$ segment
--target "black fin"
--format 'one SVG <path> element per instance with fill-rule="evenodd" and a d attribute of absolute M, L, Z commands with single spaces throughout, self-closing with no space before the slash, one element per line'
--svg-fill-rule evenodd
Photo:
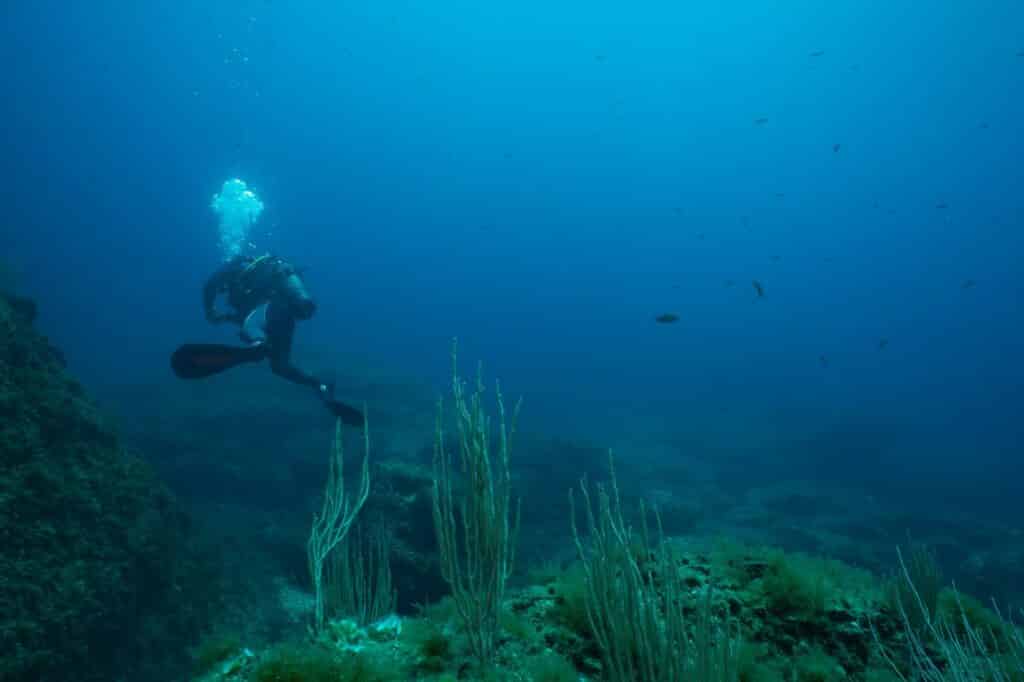
<path fill-rule="evenodd" d="M 364 416 L 360 410 L 343 403 L 332 398 L 324 399 L 325 404 L 329 410 L 345 424 L 349 426 L 361 427 L 365 424 Z"/>
<path fill-rule="evenodd" d="M 177 377 L 185 379 L 195 379 L 207 377 L 224 371 L 240 364 L 260 361 L 266 358 L 266 348 L 262 346 L 241 347 L 216 344 L 183 344 L 171 355 L 171 367 Z"/>

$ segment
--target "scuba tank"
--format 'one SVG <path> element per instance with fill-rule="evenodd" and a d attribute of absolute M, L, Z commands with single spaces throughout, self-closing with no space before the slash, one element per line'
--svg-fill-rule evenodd
<path fill-rule="evenodd" d="M 248 311 L 264 303 L 272 301 L 285 304 L 296 318 L 302 320 L 309 319 L 315 311 L 316 306 L 305 285 L 298 270 L 290 263 L 279 257 L 266 254 L 252 260 L 242 268 L 230 287 L 229 300 L 237 309 Z"/>

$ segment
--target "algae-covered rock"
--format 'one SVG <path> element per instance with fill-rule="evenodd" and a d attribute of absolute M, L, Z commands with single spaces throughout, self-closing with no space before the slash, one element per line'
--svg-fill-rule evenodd
<path fill-rule="evenodd" d="M 205 617 L 203 603 L 216 581 L 189 543 L 189 521 L 140 460 L 124 452 L 113 429 L 65 370 L 60 353 L 31 327 L 34 307 L 0 296 L 0 545 L 0 678 L 6 682 L 60 680 L 107 680 L 131 673 L 134 679 L 144 679 L 141 662 L 173 670 L 174 651 L 185 651 L 181 643 L 197 631 Z"/>

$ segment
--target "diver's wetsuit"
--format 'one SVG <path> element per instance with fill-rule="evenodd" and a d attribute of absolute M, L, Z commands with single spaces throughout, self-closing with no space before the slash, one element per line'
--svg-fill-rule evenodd
<path fill-rule="evenodd" d="M 323 393 L 329 389 L 324 382 L 292 364 L 290 357 L 296 321 L 310 319 L 317 307 L 308 292 L 298 271 L 284 259 L 269 255 L 258 257 L 239 255 L 228 261 L 207 280 L 203 290 L 203 300 L 206 317 L 212 323 L 233 322 L 241 326 L 241 338 L 251 344 L 265 343 L 272 372 L 295 383 L 316 388 Z M 218 313 L 214 304 L 219 294 L 226 294 L 227 302 L 235 311 L 230 313 Z"/>

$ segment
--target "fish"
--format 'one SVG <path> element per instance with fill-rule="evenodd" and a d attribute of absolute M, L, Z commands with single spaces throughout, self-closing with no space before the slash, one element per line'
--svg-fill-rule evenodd
<path fill-rule="evenodd" d="M 946 209 L 948 208 L 948 204 L 944 202 L 939 202 L 941 203 L 937 203 L 935 207 L 938 209 Z"/>
<path fill-rule="evenodd" d="M 664 313 L 654 318 L 657 323 L 662 324 L 671 324 L 680 320 L 680 316 L 674 313 Z"/>
<path fill-rule="evenodd" d="M 829 364 L 828 358 L 824 355 L 820 355 L 819 358 L 819 362 L 822 368 L 827 368 Z"/>
<path fill-rule="evenodd" d="M 764 289 L 762 284 L 757 280 L 753 280 L 752 285 L 754 288 L 758 297 L 764 297 Z"/>
<path fill-rule="evenodd" d="M 762 117 L 754 119 L 753 123 L 756 125 L 763 125 L 767 123 L 769 119 L 766 117 Z"/>
<path fill-rule="evenodd" d="M 731 287 L 735 285 L 735 281 L 731 279 L 727 279 L 729 280 L 725 280 L 724 285 L 726 288 Z"/>
<path fill-rule="evenodd" d="M 782 258 L 778 255 L 772 255 L 771 257 L 770 255 L 770 260 L 774 262 L 777 262 Z"/>
<path fill-rule="evenodd" d="M 961 285 L 961 289 L 967 289 L 972 288 L 976 285 L 976 281 L 972 279 L 966 279 Z"/>
<path fill-rule="evenodd" d="M 835 153 L 839 152 L 841 148 L 841 144 L 837 143 L 832 145 L 832 149 L 834 153 Z"/>
<path fill-rule="evenodd" d="M 1018 57 L 1024 57 L 1024 50 L 1021 50 L 1016 53 L 1017 58 Z"/>
<path fill-rule="evenodd" d="M 810 57 L 819 57 L 824 55 L 825 54 L 824 50 L 817 50 L 810 53 L 809 54 Z"/>
<path fill-rule="evenodd" d="M 878 350 L 882 350 L 886 348 L 888 345 L 889 341 L 887 338 L 883 338 L 878 341 L 877 348 Z"/>

